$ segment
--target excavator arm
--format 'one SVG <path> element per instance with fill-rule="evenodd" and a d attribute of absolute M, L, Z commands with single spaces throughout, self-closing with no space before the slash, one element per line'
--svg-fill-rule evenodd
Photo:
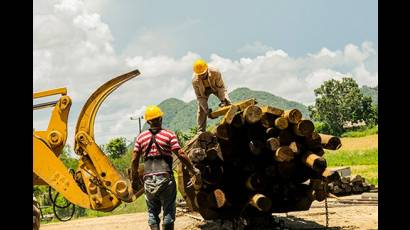
<path fill-rule="evenodd" d="M 34 110 L 49 107 L 54 107 L 47 131 L 33 131 L 33 184 L 36 185 L 48 184 L 49 185 L 71 202 L 81 207 L 102 211 L 110 211 L 117 207 L 122 201 L 129 202 L 135 200 L 138 196 L 142 194 L 143 188 L 138 191 L 133 191 L 131 185 L 130 180 L 119 173 L 108 158 L 94 141 L 94 123 L 96 115 L 100 106 L 105 99 L 110 94 L 122 84 L 140 74 L 139 70 L 135 70 L 115 78 L 107 82 L 100 87 L 92 94 L 83 107 L 77 122 L 75 136 L 75 144 L 74 149 L 79 158 L 79 165 L 73 176 L 58 157 L 61 153 L 64 147 L 67 137 L 67 125 L 68 115 L 71 104 L 71 100 L 65 88 L 51 90 L 35 93 L 33 95 L 33 99 L 61 94 L 60 100 L 40 104 L 32 106 Z"/>

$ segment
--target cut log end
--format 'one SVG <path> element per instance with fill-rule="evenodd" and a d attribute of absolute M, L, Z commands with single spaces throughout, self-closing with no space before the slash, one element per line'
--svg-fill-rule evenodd
<path fill-rule="evenodd" d="M 267 142 L 268 147 L 270 150 L 275 151 L 280 147 L 280 143 L 279 139 L 275 138 L 276 137 L 272 137 L 268 139 Z"/>
<path fill-rule="evenodd" d="M 288 119 L 289 123 L 296 124 L 302 119 L 302 113 L 297 109 L 290 109 L 292 110 L 288 110 L 284 111 L 283 116 Z"/>
<path fill-rule="evenodd" d="M 260 120 L 262 116 L 262 112 L 261 108 L 255 105 L 250 105 L 252 106 L 249 106 L 244 110 L 243 115 L 245 119 L 246 122 L 250 124 L 253 124 L 259 121 L 261 121 Z"/>
<path fill-rule="evenodd" d="M 276 151 L 274 157 L 275 160 L 279 162 L 291 161 L 294 157 L 294 152 L 287 146 L 280 146 Z"/>
<path fill-rule="evenodd" d="M 250 204 L 256 208 L 260 211 L 267 212 L 271 209 L 272 205 L 272 203 L 270 199 L 262 194 L 255 194 L 251 199 Z"/>
<path fill-rule="evenodd" d="M 276 118 L 274 122 L 275 126 L 276 127 L 281 130 L 283 130 L 287 128 L 288 126 L 288 121 L 287 119 L 282 117 L 277 117 L 279 118 Z"/>
<path fill-rule="evenodd" d="M 321 138 L 321 143 L 323 147 L 323 148 L 331 150 L 336 150 L 340 148 L 342 146 L 340 138 L 331 135 L 323 134 L 319 134 Z"/>

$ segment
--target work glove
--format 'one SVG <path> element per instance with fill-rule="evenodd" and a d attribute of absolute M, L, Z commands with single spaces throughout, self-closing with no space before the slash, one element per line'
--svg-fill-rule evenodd
<path fill-rule="evenodd" d="M 231 105 L 230 101 L 226 99 L 222 101 L 221 102 L 219 105 L 219 107 L 223 107 L 226 106 Z"/>
<path fill-rule="evenodd" d="M 202 179 L 200 170 L 194 167 L 194 174 L 191 178 L 187 185 L 187 189 L 188 188 L 192 186 L 196 189 L 197 189 L 201 188 L 202 184 Z"/>

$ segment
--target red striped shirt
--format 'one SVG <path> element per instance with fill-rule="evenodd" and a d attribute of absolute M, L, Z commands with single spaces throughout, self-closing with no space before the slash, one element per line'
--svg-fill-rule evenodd
<path fill-rule="evenodd" d="M 178 140 L 175 133 L 169 130 L 163 129 L 160 132 L 155 135 L 155 139 L 159 146 L 166 151 L 164 151 L 164 154 L 172 156 L 171 155 L 171 151 L 178 150 L 180 149 L 180 144 L 179 146 Z M 152 133 L 148 130 L 145 131 L 141 133 L 140 133 L 136 139 L 134 147 L 134 151 L 135 151 L 141 154 L 145 154 L 146 151 L 151 139 L 152 135 Z M 152 144 L 150 152 L 149 151 L 148 156 L 156 156 L 160 155 L 155 144 Z"/>

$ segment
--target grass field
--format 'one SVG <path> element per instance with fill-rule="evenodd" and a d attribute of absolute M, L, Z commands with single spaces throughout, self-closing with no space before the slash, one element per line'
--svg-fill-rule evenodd
<path fill-rule="evenodd" d="M 359 137 L 347 137 L 341 138 L 342 143 L 342 147 L 336 151 L 326 150 L 324 156 L 327 161 L 329 167 L 338 166 L 350 166 L 353 175 L 360 175 L 364 177 L 366 181 L 373 184 L 378 185 L 378 134 L 374 134 L 369 136 Z"/>
<path fill-rule="evenodd" d="M 378 125 L 375 126 L 369 129 L 366 128 L 362 130 L 352 131 L 343 133 L 341 137 L 362 137 L 371 135 L 378 134 Z"/>

